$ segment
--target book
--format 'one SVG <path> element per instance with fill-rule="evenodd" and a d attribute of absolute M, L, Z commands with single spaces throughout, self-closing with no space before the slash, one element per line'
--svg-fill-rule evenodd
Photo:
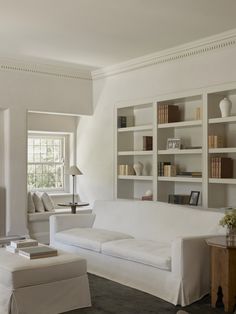
<path fill-rule="evenodd" d="M 143 150 L 145 151 L 152 150 L 153 148 L 153 137 L 151 136 L 143 136 Z"/>
<path fill-rule="evenodd" d="M 48 257 L 57 256 L 57 250 L 48 246 L 43 246 L 31 247 L 19 249 L 19 255 L 31 259 L 44 258 Z"/>
<path fill-rule="evenodd" d="M 14 247 L 10 245 L 7 245 L 6 248 L 7 251 L 13 253 L 18 253 L 19 249 Z"/>
<path fill-rule="evenodd" d="M 22 239 L 24 240 L 20 240 L 12 241 L 10 242 L 10 246 L 14 247 L 15 248 L 21 248 L 25 247 L 38 246 L 38 241 L 37 241 L 33 239 Z"/>

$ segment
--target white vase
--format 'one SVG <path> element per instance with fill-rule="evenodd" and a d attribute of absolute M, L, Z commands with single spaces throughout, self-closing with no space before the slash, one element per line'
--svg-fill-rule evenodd
<path fill-rule="evenodd" d="M 144 167 L 142 163 L 140 162 L 138 162 L 134 164 L 133 167 L 136 175 L 138 176 L 142 175 L 143 167 Z"/>
<path fill-rule="evenodd" d="M 230 116 L 230 114 L 232 107 L 232 102 L 226 97 L 225 97 L 220 101 L 219 105 L 221 112 L 221 116 L 224 117 Z"/>

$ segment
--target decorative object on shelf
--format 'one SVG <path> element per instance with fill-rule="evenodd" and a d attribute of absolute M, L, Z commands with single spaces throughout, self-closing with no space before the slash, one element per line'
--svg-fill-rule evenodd
<path fill-rule="evenodd" d="M 152 190 L 148 190 L 145 192 L 145 196 L 152 196 L 153 194 Z"/>
<path fill-rule="evenodd" d="M 72 204 L 75 204 L 75 176 L 80 175 L 82 175 L 82 173 L 79 168 L 75 165 L 74 165 L 70 167 L 67 173 L 67 174 L 72 175 L 73 181 L 73 189 Z"/>
<path fill-rule="evenodd" d="M 142 163 L 139 161 L 133 165 L 133 170 L 134 168 L 135 173 L 137 176 L 141 176 L 142 175 L 143 167 L 144 167 Z"/>
<path fill-rule="evenodd" d="M 153 194 L 152 190 L 148 190 L 146 191 L 144 196 L 142 196 L 142 200 L 151 201 L 153 200 Z"/>
<path fill-rule="evenodd" d="M 200 197 L 200 192 L 198 191 L 191 191 L 191 193 L 189 199 L 189 205 L 197 206 L 198 205 L 199 195 Z"/>
<path fill-rule="evenodd" d="M 177 138 L 168 138 L 167 141 L 167 149 L 176 150 L 180 150 L 181 148 L 181 139 Z"/>
<path fill-rule="evenodd" d="M 223 117 L 227 117 L 231 115 L 230 114 L 232 107 L 232 102 L 226 97 L 225 97 L 220 101 L 219 105 L 221 113 L 222 118 Z"/>
<path fill-rule="evenodd" d="M 227 240 L 227 241 L 231 243 L 232 242 L 236 242 L 236 209 L 230 209 L 225 211 L 225 215 L 224 216 L 219 222 L 220 225 L 227 228 L 226 234 Z"/>

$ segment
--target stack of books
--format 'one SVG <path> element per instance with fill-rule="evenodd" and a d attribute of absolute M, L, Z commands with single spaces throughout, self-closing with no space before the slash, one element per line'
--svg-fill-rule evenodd
<path fill-rule="evenodd" d="M 233 176 L 233 159 L 228 157 L 212 157 L 211 160 L 211 177 L 214 178 L 232 178 Z"/>
<path fill-rule="evenodd" d="M 164 176 L 164 166 L 167 165 L 171 165 L 171 162 L 159 162 L 158 172 L 158 176 Z"/>
<path fill-rule="evenodd" d="M 209 135 L 208 138 L 208 147 L 211 148 L 220 148 L 224 147 L 224 144 L 223 137 L 218 135 Z"/>
<path fill-rule="evenodd" d="M 143 136 L 143 150 L 145 151 L 152 150 L 153 148 L 153 137 L 151 136 Z"/>
<path fill-rule="evenodd" d="M 181 171 L 179 172 L 178 172 L 177 176 L 183 176 L 198 177 L 202 177 L 202 172 L 198 171 L 191 171 L 193 172 L 189 171 L 191 172 L 185 171 Z"/>
<path fill-rule="evenodd" d="M 124 164 L 120 165 L 118 167 L 118 175 L 135 175 L 135 173 L 132 165 Z"/>
<path fill-rule="evenodd" d="M 162 104 L 158 106 L 158 120 L 159 124 L 166 123 L 176 122 L 180 121 L 180 111 L 178 106 L 176 105 L 172 105 Z"/>
<path fill-rule="evenodd" d="M 19 255 L 20 255 L 29 259 L 34 259 L 50 257 L 57 256 L 57 250 L 48 246 L 44 245 L 40 246 L 23 248 L 19 250 Z"/>
<path fill-rule="evenodd" d="M 134 125 L 134 116 L 118 116 L 117 125 L 118 128 L 122 128 L 135 126 Z"/>
<path fill-rule="evenodd" d="M 56 256 L 57 254 L 57 250 L 46 245 L 40 244 L 35 240 L 33 239 L 24 239 L 26 240 L 21 240 L 11 241 L 10 245 L 6 246 L 6 250 L 12 253 L 16 253 L 29 259 L 33 259 L 49 257 Z"/>
<path fill-rule="evenodd" d="M 24 239 L 22 240 L 18 240 L 12 241 L 9 243 L 11 244 L 6 246 L 6 250 L 12 253 L 18 253 L 19 249 L 26 248 L 24 247 L 29 247 L 38 246 L 38 241 L 37 241 L 33 239 Z"/>

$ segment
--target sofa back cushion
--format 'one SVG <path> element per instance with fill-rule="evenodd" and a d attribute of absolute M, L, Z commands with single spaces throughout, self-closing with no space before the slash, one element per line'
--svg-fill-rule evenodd
<path fill-rule="evenodd" d="M 205 210 L 186 206 L 176 205 L 158 202 L 132 201 L 95 201 L 94 208 L 94 212 L 96 216 L 94 227 L 97 228 L 112 230 L 129 234 L 136 238 L 144 239 L 148 239 L 165 242 L 169 242 L 179 236 L 191 236 L 215 234 L 222 233 L 225 231 L 219 226 L 218 222 L 223 215 L 224 214 L 213 209 Z"/>

